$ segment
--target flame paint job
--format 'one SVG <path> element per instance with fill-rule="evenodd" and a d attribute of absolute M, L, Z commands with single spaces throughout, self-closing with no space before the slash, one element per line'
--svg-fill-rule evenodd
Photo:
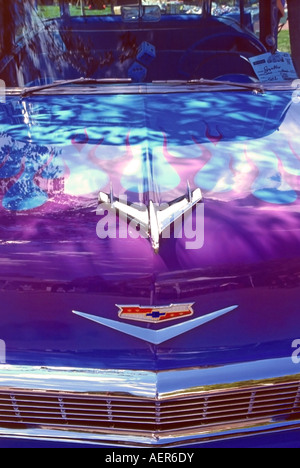
<path fill-rule="evenodd" d="M 6 342 L 8 363 L 19 364 L 155 370 L 194 366 L 207 366 L 290 355 L 291 343 L 300 328 L 299 302 L 300 286 L 299 189 L 300 173 L 299 106 L 290 104 L 291 93 L 274 91 L 255 96 L 251 92 L 171 93 L 162 94 L 67 96 L 37 96 L 26 99 L 21 106 L 16 98 L 10 97 L 0 110 L 1 129 L 0 146 L 0 279 L 1 317 L 0 338 Z M 203 190 L 205 209 L 205 244 L 200 250 L 186 250 L 185 239 L 163 239 L 160 255 L 155 255 L 146 239 L 97 239 L 97 193 L 107 190 L 112 182 L 115 195 L 126 194 L 130 201 L 146 201 L 154 191 L 164 203 L 185 194 L 187 181 Z M 119 320 L 117 304 L 156 306 L 194 302 L 195 318 L 237 304 L 238 308 L 225 317 L 163 344 L 155 346 L 83 320 L 71 313 L 75 310 L 113 320 Z M 161 329 L 165 324 L 140 324 L 145 327 Z"/>

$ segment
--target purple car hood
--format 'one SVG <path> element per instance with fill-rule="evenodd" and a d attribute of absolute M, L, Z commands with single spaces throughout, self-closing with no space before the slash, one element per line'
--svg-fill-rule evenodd
<path fill-rule="evenodd" d="M 286 92 L 255 94 L 249 91 L 235 92 L 164 92 L 91 95 L 39 95 L 20 101 L 12 96 L 0 109 L 0 295 L 1 299 L 0 338 L 6 345 L 7 363 L 108 368 L 160 369 L 252 360 L 289 355 L 291 341 L 300 322 L 298 311 L 300 277 L 299 204 L 300 158 L 300 113 L 297 104 L 290 106 L 291 95 Z M 203 197 L 176 226 L 170 221 L 168 235 L 161 236 L 158 254 L 154 251 L 150 240 L 132 223 L 99 203 L 99 193 L 107 194 L 108 205 L 119 198 L 128 205 L 139 202 L 142 210 L 148 209 L 151 202 L 161 206 L 170 206 L 183 197 L 189 198 L 199 187 Z M 139 315 L 123 316 L 131 312 Z"/>

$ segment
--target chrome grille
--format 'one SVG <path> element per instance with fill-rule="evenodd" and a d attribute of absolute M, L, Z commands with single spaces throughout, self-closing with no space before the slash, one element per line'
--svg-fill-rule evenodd
<path fill-rule="evenodd" d="M 160 400 L 145 399 L 73 393 L 68 392 L 13 390 L 0 390 L 0 426 L 12 428 L 46 428 L 76 430 L 91 432 L 110 432 L 121 433 L 125 431 L 131 433 L 151 434 L 170 433 L 179 431 L 204 430 L 219 426 L 239 424 L 246 422 L 266 420 L 270 421 L 294 419 L 300 415 L 300 382 L 283 383 L 236 389 L 205 392 Z"/>

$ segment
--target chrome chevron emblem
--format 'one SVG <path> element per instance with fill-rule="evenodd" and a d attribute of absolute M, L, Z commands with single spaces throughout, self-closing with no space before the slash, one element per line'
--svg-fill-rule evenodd
<path fill-rule="evenodd" d="M 128 335 L 156 345 L 158 345 L 181 335 L 187 332 L 195 329 L 224 315 L 232 311 L 239 306 L 235 305 L 192 320 L 180 323 L 172 326 L 158 330 L 149 329 L 140 327 L 126 323 L 112 320 L 76 311 L 73 311 L 74 314 L 86 319 L 97 323 L 104 326 Z"/>
<path fill-rule="evenodd" d="M 114 196 L 112 188 L 110 194 L 102 192 L 99 193 L 99 203 L 102 203 L 110 205 L 112 209 L 117 210 L 121 215 L 125 215 L 127 219 L 136 221 L 147 235 L 151 242 L 152 247 L 156 254 L 159 252 L 160 243 L 160 239 L 164 231 L 173 223 L 180 218 L 202 200 L 202 193 L 200 188 L 193 191 L 191 191 L 189 183 L 187 185 L 187 194 L 168 205 L 168 204 L 159 205 L 150 200 L 149 205 L 148 206 L 140 207 L 133 203 L 129 204 Z"/>

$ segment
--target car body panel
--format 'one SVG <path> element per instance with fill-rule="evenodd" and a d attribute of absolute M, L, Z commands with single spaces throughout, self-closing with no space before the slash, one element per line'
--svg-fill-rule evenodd
<path fill-rule="evenodd" d="M 294 135 L 298 117 L 296 104 L 291 107 L 291 92 L 276 92 L 259 95 L 248 92 L 217 93 L 185 92 L 155 94 L 149 88 L 144 95 L 91 95 L 88 101 L 81 96 L 73 96 L 71 109 L 69 96 L 37 96 L 27 98 L 21 105 L 12 96 L 5 107 L 13 110 L 9 118 L 2 112 L 1 161 L 0 176 L 2 184 L 1 209 L 1 250 L 1 303 L 10 313 L 2 316 L 1 335 L 7 346 L 7 359 L 9 363 L 111 368 L 162 369 L 260 359 L 271 354 L 281 357 L 288 353 L 299 318 L 297 309 L 299 249 L 298 228 L 298 183 L 299 173 L 298 143 Z M 161 202 L 170 202 L 185 193 L 187 182 L 202 189 L 204 210 L 204 239 L 181 237 L 162 240 L 159 254 L 154 254 L 148 238 L 132 238 L 128 230 L 125 239 L 117 232 L 115 238 L 98 239 L 102 226 L 115 220 L 114 214 L 107 216 L 99 212 L 98 191 L 109 191 L 111 182 L 115 197 L 126 196 L 128 201 L 145 203 L 158 193 Z M 118 304 L 158 307 L 193 301 L 194 319 L 233 306 L 238 307 L 225 316 L 157 346 L 81 318 L 71 312 L 76 311 L 120 322 Z M 200 230 L 203 212 L 195 212 L 190 215 Z M 136 324 L 141 328 L 162 329 L 166 324 Z M 26 124 L 20 118 L 25 105 L 28 110 Z"/>
<path fill-rule="evenodd" d="M 0 110 L 0 446 L 145 447 L 268 446 L 289 444 L 298 447 L 300 394 L 298 358 L 300 319 L 298 308 L 300 288 L 299 194 L 300 170 L 300 111 L 295 83 L 259 83 L 248 58 L 267 52 L 265 45 L 243 23 L 251 18 L 247 9 L 238 22 L 227 14 L 221 18 L 210 16 L 208 0 L 187 14 L 185 5 L 169 5 L 170 12 L 142 5 L 120 8 L 120 15 L 71 17 L 69 2 L 60 1 L 60 18 L 44 20 L 37 16 L 32 3 L 16 1 L 14 5 L 0 2 L 0 76 L 7 88 Z M 274 30 L 273 18 L 267 18 L 264 34 Z"/>

